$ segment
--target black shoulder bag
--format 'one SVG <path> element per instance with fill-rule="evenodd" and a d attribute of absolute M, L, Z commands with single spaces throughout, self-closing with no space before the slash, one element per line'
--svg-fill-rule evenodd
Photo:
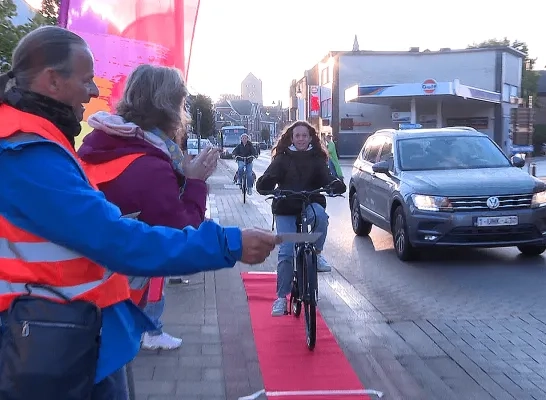
<path fill-rule="evenodd" d="M 101 309 L 92 303 L 80 300 L 73 301 L 58 291 L 48 286 L 26 284 L 28 294 L 17 297 L 12 303 L 8 311 L 2 314 L 0 344 L 0 400 L 87 400 L 91 398 L 96 373 L 102 324 Z M 66 302 L 61 303 L 45 298 L 35 296 L 39 291 L 52 293 Z"/>

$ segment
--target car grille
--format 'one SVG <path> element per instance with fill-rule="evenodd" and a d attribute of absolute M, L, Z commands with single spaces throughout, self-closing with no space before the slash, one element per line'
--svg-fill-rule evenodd
<path fill-rule="evenodd" d="M 439 240 L 440 242 L 453 243 L 486 243 L 499 244 L 513 242 L 514 240 L 523 241 L 529 241 L 542 238 L 541 234 L 535 226 L 531 224 L 522 224 L 517 226 L 501 227 L 459 227 L 452 230 Z"/>
<path fill-rule="evenodd" d="M 449 197 L 449 201 L 451 202 L 454 211 L 478 211 L 491 210 L 487 205 L 487 199 L 493 196 L 470 196 L 466 197 Z M 509 210 L 530 208 L 533 194 L 523 194 L 521 195 L 508 195 L 496 196 L 499 200 L 499 207 L 494 210 Z"/>

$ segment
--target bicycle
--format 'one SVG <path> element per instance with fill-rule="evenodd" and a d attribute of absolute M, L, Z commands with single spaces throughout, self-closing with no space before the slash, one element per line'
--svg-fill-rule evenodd
<path fill-rule="evenodd" d="M 302 243 L 295 243 L 294 248 L 294 270 L 289 305 L 289 310 L 284 312 L 287 314 L 293 313 L 294 317 L 298 318 L 301 314 L 302 302 L 304 309 L 306 336 L 306 342 L 309 350 L 314 350 L 316 343 L 316 310 L 318 294 L 317 251 L 314 242 L 307 241 Z M 343 194 L 333 194 L 331 188 L 329 187 L 308 191 L 276 190 L 269 192 L 270 196 L 266 198 L 267 200 L 274 199 L 280 199 L 290 197 L 296 197 L 303 201 L 301 211 L 296 220 L 296 233 L 312 233 L 315 229 L 307 221 L 307 207 L 312 204 L 311 195 L 321 194 L 331 197 L 343 197 Z"/>
<path fill-rule="evenodd" d="M 241 183 L 238 183 L 242 191 L 243 195 L 243 203 L 246 203 L 246 198 L 248 191 L 247 184 L 247 165 L 252 161 L 254 157 L 252 156 L 244 157 L 240 156 L 236 156 L 235 159 L 237 161 L 243 161 L 245 162 L 244 167 L 242 173 L 243 177 L 237 177 L 239 178 Z"/>

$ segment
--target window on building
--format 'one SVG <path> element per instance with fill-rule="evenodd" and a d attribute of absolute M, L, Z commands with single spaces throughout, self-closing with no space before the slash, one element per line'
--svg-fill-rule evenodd
<path fill-rule="evenodd" d="M 322 85 L 326 84 L 330 82 L 330 69 L 328 66 L 321 71 L 321 83 Z"/>
<path fill-rule="evenodd" d="M 507 83 L 503 84 L 502 97 L 502 101 L 505 102 L 510 102 L 511 98 L 515 98 L 518 97 L 518 87 L 514 85 L 506 84 Z"/>
<path fill-rule="evenodd" d="M 321 102 L 321 118 L 330 118 L 332 115 L 332 99 L 330 98 L 331 99 L 327 99 Z"/>

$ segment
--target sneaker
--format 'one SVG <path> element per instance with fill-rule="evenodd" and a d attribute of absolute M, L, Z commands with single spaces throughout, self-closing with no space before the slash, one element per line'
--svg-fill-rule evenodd
<path fill-rule="evenodd" d="M 322 254 L 318 254 L 317 257 L 317 271 L 320 272 L 330 272 L 331 270 L 331 266 Z"/>
<path fill-rule="evenodd" d="M 247 190 L 248 195 L 252 195 L 252 187 L 248 187 Z"/>
<path fill-rule="evenodd" d="M 145 350 L 173 350 L 179 348 L 182 344 L 182 339 L 176 338 L 164 332 L 159 335 L 151 335 L 147 333 L 144 333 L 143 338 L 141 345 L 141 348 Z"/>
<path fill-rule="evenodd" d="M 274 302 L 272 307 L 272 311 L 271 315 L 274 316 L 283 316 L 286 314 L 287 306 L 287 299 L 285 298 L 277 298 Z"/>

